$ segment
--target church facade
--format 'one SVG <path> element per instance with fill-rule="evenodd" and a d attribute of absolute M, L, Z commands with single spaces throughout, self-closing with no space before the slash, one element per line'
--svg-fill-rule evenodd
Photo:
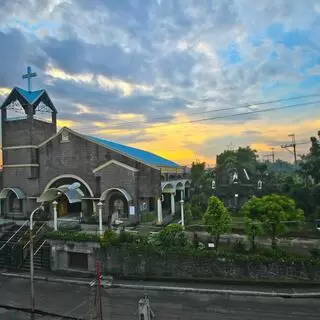
<path fill-rule="evenodd" d="M 110 224 L 114 215 L 119 219 L 139 222 L 144 213 L 155 212 L 159 223 L 163 220 L 165 211 L 169 214 L 174 214 L 177 202 L 188 195 L 189 182 L 184 175 L 184 168 L 173 162 L 151 153 L 96 137 L 85 135 L 66 127 L 57 131 L 57 111 L 47 92 L 43 90 L 33 91 L 25 90 L 15 87 L 1 106 L 3 171 L 2 188 L 0 193 L 1 207 L 1 216 L 27 219 L 32 211 L 43 202 L 47 210 L 48 215 L 52 215 L 52 204 L 43 196 L 53 189 L 61 190 L 60 196 L 56 199 L 59 217 L 66 217 L 81 218 L 84 222 L 96 221 L 97 213 L 97 205 L 103 206 L 103 222 Z M 12 112 L 18 110 L 22 111 L 22 117 L 16 118 L 10 116 Z M 76 182 L 79 187 L 75 190 L 65 191 Z M 45 120 L 39 118 L 38 113 L 45 113 Z"/>

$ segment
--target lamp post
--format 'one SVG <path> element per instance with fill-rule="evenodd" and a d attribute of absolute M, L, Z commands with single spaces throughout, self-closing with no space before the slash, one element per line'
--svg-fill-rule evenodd
<path fill-rule="evenodd" d="M 43 209 L 43 205 L 40 205 L 40 206 L 33 210 L 30 216 L 30 223 L 29 227 L 30 237 L 30 271 L 31 291 L 31 309 L 32 313 L 34 313 L 35 307 L 34 288 L 34 280 L 33 282 L 34 274 L 33 254 L 33 233 L 32 235 L 33 229 L 33 216 L 38 210 Z"/>
<path fill-rule="evenodd" d="M 34 255 L 33 251 L 33 217 L 36 212 L 41 209 L 43 210 L 44 209 L 43 204 L 45 202 L 52 202 L 53 200 L 54 212 L 55 218 L 57 218 L 57 214 L 56 207 L 57 203 L 56 199 L 58 199 L 62 194 L 61 190 L 55 188 L 53 193 L 49 192 L 50 188 L 39 198 L 41 199 L 42 198 L 41 202 L 42 202 L 40 206 L 34 209 L 30 215 L 29 227 L 30 239 L 30 268 L 31 302 L 31 310 L 32 314 L 34 314 L 35 308 L 34 285 L 34 264 L 33 259 Z M 67 187 L 67 190 L 73 190 L 77 189 L 81 186 L 80 183 L 76 182 Z M 57 230 L 57 219 L 55 219 L 54 224 L 54 228 L 56 232 Z"/>

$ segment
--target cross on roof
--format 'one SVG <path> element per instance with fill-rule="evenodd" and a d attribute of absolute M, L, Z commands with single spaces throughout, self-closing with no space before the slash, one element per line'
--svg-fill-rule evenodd
<path fill-rule="evenodd" d="M 36 73 L 31 71 L 31 67 L 29 65 L 27 68 L 27 73 L 22 76 L 23 79 L 27 79 L 28 81 L 28 91 L 31 92 L 31 78 L 36 77 L 37 75 Z"/>

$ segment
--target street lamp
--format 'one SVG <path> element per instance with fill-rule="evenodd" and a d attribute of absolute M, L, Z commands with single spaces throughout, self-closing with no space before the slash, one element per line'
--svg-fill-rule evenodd
<path fill-rule="evenodd" d="M 33 215 L 39 210 L 43 210 L 43 204 L 40 205 L 40 206 L 33 210 L 30 216 L 30 222 L 29 226 L 30 230 L 29 229 L 30 237 L 30 271 L 31 291 L 31 309 L 32 313 L 34 313 L 35 307 L 34 288 L 34 280 L 33 282 L 34 274 L 33 254 L 33 233 L 32 235 L 33 227 Z"/>
<path fill-rule="evenodd" d="M 54 210 L 54 230 L 57 231 L 57 209 L 56 211 L 57 202 L 56 200 L 63 194 L 61 193 L 71 190 L 75 190 L 79 188 L 82 184 L 75 182 L 67 187 L 66 189 L 62 188 L 52 188 L 45 191 L 40 197 L 37 201 L 42 203 L 40 206 L 34 209 L 30 215 L 29 227 L 30 239 L 30 273 L 31 295 L 31 311 L 33 315 L 35 308 L 34 285 L 34 274 L 33 245 L 33 217 L 36 212 L 44 209 L 43 202 L 53 202 Z"/>

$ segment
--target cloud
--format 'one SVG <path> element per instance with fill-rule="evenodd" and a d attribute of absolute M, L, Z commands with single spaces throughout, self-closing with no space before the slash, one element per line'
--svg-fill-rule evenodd
<path fill-rule="evenodd" d="M 107 138 L 151 149 L 182 163 L 189 163 L 196 158 L 214 162 L 216 153 L 222 151 L 231 140 L 237 145 L 255 144 L 262 153 L 273 144 L 286 140 L 286 130 L 294 131 L 303 139 L 316 130 L 317 122 L 307 120 L 320 117 L 316 106 L 226 118 L 192 124 L 163 126 L 167 123 L 181 122 L 209 117 L 227 117 L 233 114 L 271 107 L 282 106 L 291 102 L 281 102 L 270 105 L 260 105 L 259 102 L 310 94 L 319 92 L 319 53 L 318 36 L 320 32 L 319 5 L 317 0 L 302 1 L 282 0 L 259 1 L 243 0 L 194 1 L 190 0 L 163 1 L 125 0 L 121 1 L 87 0 L 2 0 L 0 15 L 0 46 L 7 49 L 0 51 L 0 98 L 7 94 L 6 88 L 25 85 L 21 77 L 27 65 L 31 65 L 39 76 L 33 81 L 33 88 L 46 88 L 59 111 L 59 117 L 75 128 L 81 128 L 88 133 L 96 133 Z M 295 102 L 307 102 L 312 98 L 306 98 Z M 218 109 L 230 107 L 234 109 L 223 111 Z M 250 108 L 242 106 L 246 104 L 253 104 Z"/>

